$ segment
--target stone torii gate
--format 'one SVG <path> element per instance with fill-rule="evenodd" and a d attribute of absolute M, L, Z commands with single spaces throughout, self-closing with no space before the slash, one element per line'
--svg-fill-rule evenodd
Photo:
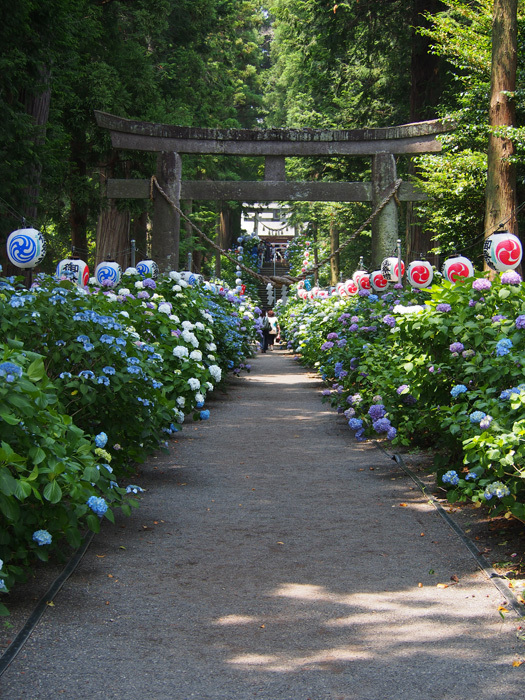
<path fill-rule="evenodd" d="M 180 208 L 180 200 L 259 201 L 316 201 L 371 202 L 374 209 L 397 180 L 395 156 L 441 151 L 441 144 L 435 137 L 454 128 L 450 122 L 435 120 L 384 128 L 348 130 L 288 129 L 221 129 L 186 127 L 130 120 L 95 110 L 97 125 L 109 130 L 113 148 L 157 152 L 157 180 L 173 202 Z M 372 166 L 372 182 L 290 182 L 285 177 L 285 158 L 293 156 L 370 156 Z M 215 154 L 245 156 L 265 156 L 264 181 L 182 181 L 181 154 L 185 154 Z M 152 239 L 152 254 L 162 272 L 178 268 L 180 229 L 180 216 L 159 193 L 155 191 Z M 398 213 L 395 201 L 391 200 L 372 222 L 372 266 L 376 267 L 395 250 L 398 233 Z M 107 198 L 150 198 L 150 180 L 110 179 L 107 183 Z M 410 183 L 403 182 L 397 192 L 398 201 L 420 201 L 426 199 L 425 195 Z"/>

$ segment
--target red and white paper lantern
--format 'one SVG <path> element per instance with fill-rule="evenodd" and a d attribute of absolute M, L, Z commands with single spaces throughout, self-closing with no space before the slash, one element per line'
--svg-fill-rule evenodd
<path fill-rule="evenodd" d="M 431 264 L 427 261 L 414 261 L 409 264 L 407 271 L 407 279 L 412 287 L 421 289 L 431 286 L 433 279 L 433 270 Z"/>
<path fill-rule="evenodd" d="M 512 270 L 519 266 L 523 254 L 521 241 L 518 237 L 508 231 L 492 233 L 484 242 L 483 250 L 484 260 L 491 269 L 501 272 L 508 270 Z"/>
<path fill-rule="evenodd" d="M 347 295 L 352 296 L 357 294 L 358 292 L 358 287 L 356 283 L 352 280 L 346 280 L 344 284 L 344 288 Z"/>
<path fill-rule="evenodd" d="M 454 283 L 461 279 L 474 276 L 474 269 L 471 261 L 465 257 L 460 255 L 447 259 L 444 263 L 442 269 L 442 273 L 447 281 Z"/>
<path fill-rule="evenodd" d="M 371 286 L 374 290 L 379 292 L 385 290 L 388 285 L 388 281 L 384 276 L 381 270 L 377 270 L 370 273 L 370 282 Z"/>

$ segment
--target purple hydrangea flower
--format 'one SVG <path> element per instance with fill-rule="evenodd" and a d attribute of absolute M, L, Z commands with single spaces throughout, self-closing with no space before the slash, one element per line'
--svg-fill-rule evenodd
<path fill-rule="evenodd" d="M 348 423 L 349 427 L 353 430 L 358 430 L 363 427 L 362 426 L 363 422 L 361 419 L 355 418 L 351 418 Z"/>
<path fill-rule="evenodd" d="M 451 311 L 451 305 L 447 303 L 441 303 L 436 306 L 436 311 L 444 313 L 447 313 Z"/>
<path fill-rule="evenodd" d="M 485 415 L 480 421 L 479 426 L 480 424 L 480 428 L 484 430 L 489 428 L 492 421 L 493 421 L 493 417 L 489 415 Z"/>
<path fill-rule="evenodd" d="M 334 347 L 334 343 L 330 341 L 326 341 L 321 347 L 321 350 L 325 351 L 330 349 Z"/>
<path fill-rule="evenodd" d="M 522 280 L 520 275 L 514 271 L 506 271 L 501 276 L 501 283 L 504 284 L 517 285 L 521 284 Z"/>
<path fill-rule="evenodd" d="M 352 323 L 349 328 L 350 333 L 351 332 L 354 332 L 358 330 L 359 328 L 358 324 L 354 323 Z"/>
<path fill-rule="evenodd" d="M 459 354 L 460 353 L 464 350 L 464 345 L 460 342 L 453 342 L 449 347 L 450 352 Z"/>
<path fill-rule="evenodd" d="M 156 289 L 156 282 L 151 278 L 147 278 L 143 280 L 143 286 L 152 289 Z"/>
<path fill-rule="evenodd" d="M 525 315 L 521 315 L 516 318 L 515 325 L 517 329 L 525 329 Z"/>
<path fill-rule="evenodd" d="M 492 317 L 492 323 L 496 323 L 502 320 L 506 319 L 506 316 L 500 314 L 496 314 L 496 315 Z"/>
<path fill-rule="evenodd" d="M 332 340 L 336 340 L 338 337 L 338 333 L 332 332 L 327 335 L 327 340 L 332 341 Z"/>
<path fill-rule="evenodd" d="M 392 440 L 396 437 L 397 433 L 397 429 L 395 427 L 391 426 L 388 430 L 386 435 L 388 440 Z"/>
<path fill-rule="evenodd" d="M 483 291 L 487 290 L 491 288 L 492 284 L 489 279 L 481 278 L 480 279 L 476 279 L 473 281 L 472 288 L 477 291 Z"/>
<path fill-rule="evenodd" d="M 404 393 L 409 390 L 409 385 L 403 384 L 396 389 L 397 394 L 400 395 Z"/>
<path fill-rule="evenodd" d="M 383 319 L 383 323 L 392 328 L 396 325 L 396 320 L 394 316 L 390 315 L 386 315 Z"/>
<path fill-rule="evenodd" d="M 368 414 L 372 419 L 372 421 L 376 421 L 384 417 L 386 413 L 386 410 L 383 404 L 375 404 L 369 407 Z"/>

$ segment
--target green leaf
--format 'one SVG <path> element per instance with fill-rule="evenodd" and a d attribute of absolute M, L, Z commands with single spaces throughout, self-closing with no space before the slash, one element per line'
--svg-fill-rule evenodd
<path fill-rule="evenodd" d="M 31 458 L 34 465 L 40 464 L 46 457 L 46 452 L 40 447 L 34 447 L 29 451 L 29 455 Z"/>
<path fill-rule="evenodd" d="M 45 499 L 52 503 L 57 503 L 61 500 L 62 496 L 62 490 L 57 482 L 53 480 L 45 487 L 43 495 Z"/>
<path fill-rule="evenodd" d="M 14 494 L 20 501 L 24 500 L 32 493 L 32 489 L 31 484 L 24 480 L 19 480 L 16 482 L 16 486 Z"/>
<path fill-rule="evenodd" d="M 4 411 L 0 413 L 0 418 L 5 422 L 10 425 L 16 425 L 20 423 L 20 419 L 12 414 L 11 413 L 7 413 Z"/>
<path fill-rule="evenodd" d="M 4 468 L 0 468 L 0 492 L 6 495 L 6 496 L 10 496 L 14 494 L 16 489 L 17 484 L 17 480 L 13 477 L 7 468 L 3 467 Z"/>
<path fill-rule="evenodd" d="M 28 377 L 31 381 L 40 381 L 45 375 L 45 369 L 44 364 L 42 359 L 36 359 L 31 363 L 27 369 L 26 373 Z"/>

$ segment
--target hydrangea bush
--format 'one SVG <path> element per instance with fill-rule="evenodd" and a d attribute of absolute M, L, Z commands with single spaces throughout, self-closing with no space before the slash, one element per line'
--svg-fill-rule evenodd
<path fill-rule="evenodd" d="M 329 386 L 324 392 L 325 399 L 345 416 L 358 441 L 368 437 L 385 438 L 398 445 L 433 448 L 436 454 L 435 467 L 439 483 L 448 490 L 449 501 L 468 500 L 487 505 L 493 514 L 504 512 L 525 521 L 525 451 L 522 446 L 525 424 L 523 408 L 525 404 L 525 306 L 524 287 L 517 272 L 506 272 L 492 281 L 481 275 L 453 284 L 443 280 L 428 291 L 394 288 L 381 296 L 369 294 L 343 299 L 335 298 L 306 302 L 294 299 L 282 313 L 280 320 L 290 347 L 299 353 L 302 362 L 316 367 Z"/>
<path fill-rule="evenodd" d="M 180 429 L 187 415 L 196 420 L 209 420 L 210 412 L 205 406 L 206 396 L 223 381 L 228 372 L 249 371 L 248 359 L 257 338 L 254 305 L 231 294 L 216 295 L 202 288 L 189 287 L 177 272 L 157 281 L 136 275 L 126 276 L 116 290 L 94 284 L 85 290 L 68 281 L 40 275 L 29 291 L 14 279 L 0 279 L 0 330 L 6 343 L 0 346 L 0 509 L 2 524 L 0 531 L 0 591 L 7 591 L 25 572 L 35 557 L 43 560 L 64 540 L 77 547 L 84 529 L 98 530 L 102 516 L 112 520 L 114 505 L 128 513 L 141 489 L 137 485 L 118 486 L 131 467 L 157 449 L 167 449 L 169 436 Z"/>

